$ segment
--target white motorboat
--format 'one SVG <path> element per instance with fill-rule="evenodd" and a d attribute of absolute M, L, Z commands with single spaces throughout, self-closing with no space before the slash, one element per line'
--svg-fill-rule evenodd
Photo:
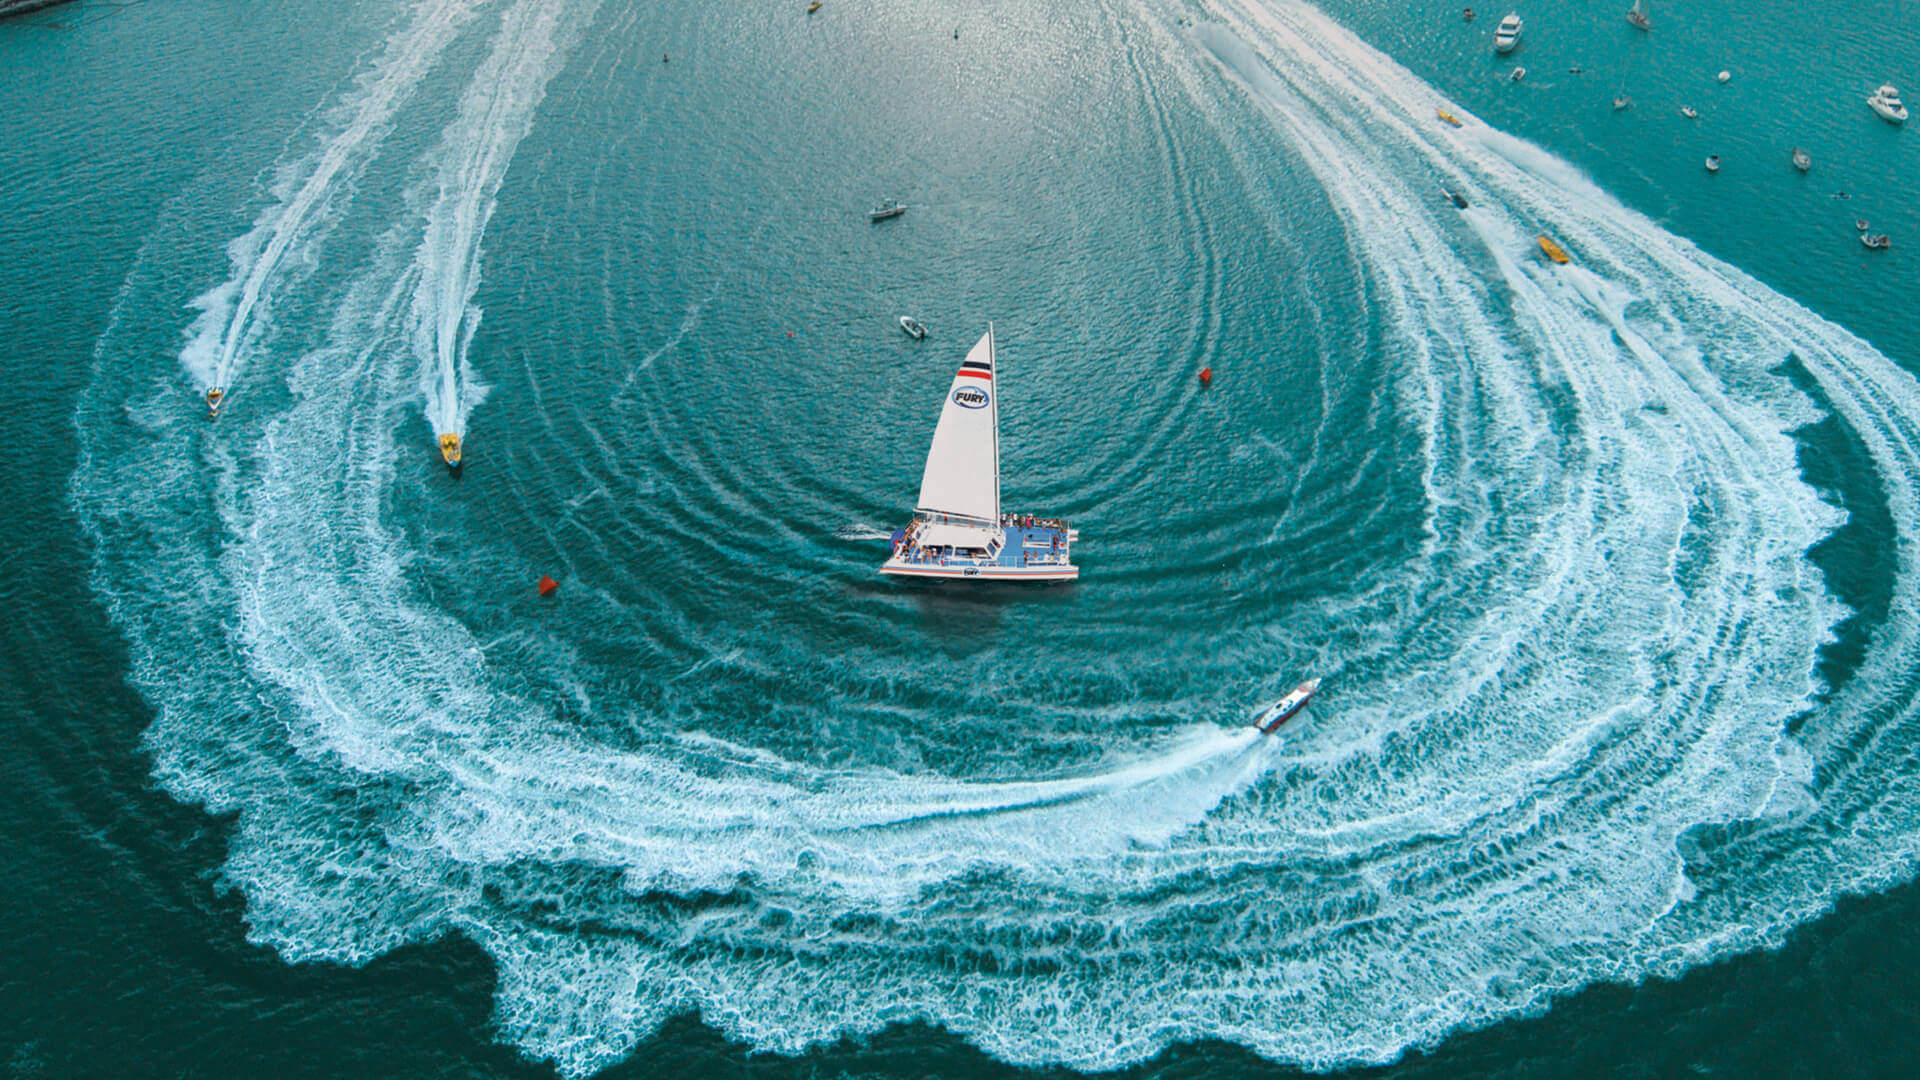
<path fill-rule="evenodd" d="M 876 222 L 889 219 L 904 214 L 908 207 L 892 199 L 887 199 L 867 213 L 871 222 Z"/>
<path fill-rule="evenodd" d="M 1860 241 L 1866 247 L 1872 250 L 1884 250 L 1890 247 L 1890 237 L 1886 234 L 1873 235 L 1863 231 L 1860 235 Z"/>
<path fill-rule="evenodd" d="M 1626 15 L 1626 19 L 1630 24 L 1643 31 L 1650 30 L 1651 24 L 1646 0 L 1636 0 Z"/>
<path fill-rule="evenodd" d="M 1518 45 L 1522 29 L 1522 19 L 1515 13 L 1511 13 L 1502 19 L 1496 30 L 1495 39 L 1495 51 L 1502 54 L 1512 52 Z"/>
<path fill-rule="evenodd" d="M 1063 520 L 1003 512 L 1000 498 L 997 361 L 992 326 L 966 356 L 948 388 L 930 446 L 914 518 L 905 528 L 893 532 L 891 555 L 879 569 L 882 574 L 916 578 L 1044 582 L 1077 580 L 1080 571 L 1071 561 L 1071 546 L 1079 534 Z"/>
<path fill-rule="evenodd" d="M 1699 119 L 1699 112 L 1691 106 L 1682 106 L 1679 111 L 1682 116 L 1689 119 Z"/>
<path fill-rule="evenodd" d="M 1897 124 L 1904 123 L 1908 116 L 1908 111 L 1902 102 L 1896 88 L 1890 84 L 1882 84 L 1866 102 L 1873 111 L 1887 121 Z"/>
<path fill-rule="evenodd" d="M 1792 151 L 1792 162 L 1795 168 L 1803 173 L 1811 169 L 1812 160 L 1808 152 L 1796 146 Z"/>
<path fill-rule="evenodd" d="M 1724 84 L 1729 82 L 1731 78 L 1731 73 L 1727 70 L 1722 70 L 1716 75 L 1716 79 L 1719 83 Z"/>
<path fill-rule="evenodd" d="M 1523 66 L 1517 66 L 1510 72 L 1510 80 L 1516 82 L 1523 80 L 1527 73 L 1527 69 Z"/>
<path fill-rule="evenodd" d="M 899 317 L 898 324 L 905 334 L 918 340 L 924 339 L 927 335 L 926 327 L 916 319 L 904 315 Z"/>
<path fill-rule="evenodd" d="M 1263 736 L 1270 736 L 1305 707 L 1321 685 L 1322 679 L 1316 677 L 1299 684 L 1278 702 L 1264 710 L 1254 718 L 1252 725 Z"/>
<path fill-rule="evenodd" d="M 1710 155 L 1705 161 L 1705 168 L 1710 173 L 1717 173 L 1721 167 L 1721 157 L 1717 155 Z"/>

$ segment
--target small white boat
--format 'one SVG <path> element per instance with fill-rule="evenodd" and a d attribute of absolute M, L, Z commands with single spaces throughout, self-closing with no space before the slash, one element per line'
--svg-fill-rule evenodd
<path fill-rule="evenodd" d="M 1632 103 L 1631 99 L 1623 93 L 1615 96 L 1612 105 L 1614 110 L 1619 111 L 1630 107 Z"/>
<path fill-rule="evenodd" d="M 1856 232 L 1864 233 L 1867 232 L 1870 226 L 1868 219 L 1857 219 L 1854 223 L 1854 228 Z"/>
<path fill-rule="evenodd" d="M 1518 45 L 1522 29 L 1522 19 L 1515 13 L 1511 13 L 1502 19 L 1496 30 L 1495 39 L 1495 51 L 1502 54 L 1512 52 Z"/>
<path fill-rule="evenodd" d="M 1000 498 L 999 384 L 992 326 L 965 357 L 946 391 L 929 450 L 913 521 L 892 535 L 892 553 L 879 569 L 882 574 L 911 578 L 1043 582 L 1072 581 L 1080 575 L 1071 558 L 1071 547 L 1079 533 L 1064 521 L 1004 512 Z"/>
<path fill-rule="evenodd" d="M 889 219 L 904 214 L 908 207 L 892 199 L 887 199 L 867 213 L 871 222 L 876 222 Z"/>
<path fill-rule="evenodd" d="M 1284 724 L 1303 709 L 1320 687 L 1322 680 L 1316 676 L 1300 684 L 1278 702 L 1264 710 L 1253 719 L 1252 726 L 1263 736 L 1273 735 Z"/>
<path fill-rule="evenodd" d="M 1626 18 L 1631 25 L 1643 31 L 1650 30 L 1651 24 L 1648 13 L 1646 0 L 1635 0 L 1634 4 L 1627 13 Z"/>
<path fill-rule="evenodd" d="M 1710 173 L 1716 173 L 1720 170 L 1721 164 L 1721 157 L 1717 155 L 1710 155 L 1705 161 L 1705 168 Z"/>
<path fill-rule="evenodd" d="M 1517 66 L 1510 72 L 1510 80 L 1516 82 L 1523 80 L 1527 73 L 1527 69 L 1523 66 Z"/>
<path fill-rule="evenodd" d="M 1886 234 L 1872 235 L 1863 231 L 1860 236 L 1861 243 L 1868 248 L 1874 250 L 1884 250 L 1890 247 L 1890 237 Z"/>
<path fill-rule="evenodd" d="M 918 340 L 924 339 L 927 335 L 926 327 L 916 319 L 904 315 L 899 317 L 898 324 L 905 334 Z"/>
<path fill-rule="evenodd" d="M 1730 71 L 1726 70 L 1722 70 L 1717 74 L 1716 78 L 1718 82 L 1724 84 L 1730 81 L 1731 75 Z"/>
<path fill-rule="evenodd" d="M 1811 169 L 1812 161 L 1810 156 L 1803 148 L 1795 147 L 1792 151 L 1792 163 L 1797 170 L 1804 173 Z"/>
<path fill-rule="evenodd" d="M 1902 102 L 1896 88 L 1890 84 L 1883 84 L 1867 99 L 1867 103 L 1877 115 L 1890 122 L 1897 124 L 1904 123 L 1908 116 L 1908 111 Z"/>
<path fill-rule="evenodd" d="M 1679 111 L 1682 116 L 1689 119 L 1699 119 L 1699 112 L 1691 106 L 1682 106 Z"/>

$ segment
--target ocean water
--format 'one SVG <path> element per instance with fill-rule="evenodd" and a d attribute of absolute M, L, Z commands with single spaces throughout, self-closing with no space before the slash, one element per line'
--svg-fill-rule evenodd
<path fill-rule="evenodd" d="M 18 1074 L 988 1073 L 1022 1068 L 1216 1075 L 1385 1066 L 1413 1073 L 1886 1073 L 1912 1067 L 1915 854 L 1920 338 L 1909 318 L 1920 147 L 1861 103 L 1876 82 L 1920 83 L 1920 29 L 1893 4 L 1828 10 L 1819 49 L 1791 5 L 1661 10 L 1643 37 L 1611 10 L 1531 10 L 1521 50 L 1494 58 L 1491 23 L 1440 5 L 1219 3 L 706 5 L 605 0 L 365 0 L 350 5 L 74 7 L 0 25 L 12 210 L 2 224 L 13 488 L 7 655 L 10 867 L 27 914 L 7 936 L 5 1058 Z M 892 584 L 872 574 L 910 503 L 948 369 L 991 318 L 1002 346 L 1004 497 L 1081 529 L 1079 585 L 1007 590 Z M 1258 740 L 1244 718 L 1309 672 L 1329 680 L 1305 724 Z M 464 475 L 448 477 L 433 442 L 452 431 L 468 445 Z M 1754 1017 L 1804 1018 L 1805 1038 L 1753 1035 Z M 1857 216 L 1896 238 L 1878 254 L 1853 239 Z M 877 226 L 862 211 L 889 195 L 912 209 Z M 1575 255 L 1555 268 L 1532 244 L 1544 230 Z"/>

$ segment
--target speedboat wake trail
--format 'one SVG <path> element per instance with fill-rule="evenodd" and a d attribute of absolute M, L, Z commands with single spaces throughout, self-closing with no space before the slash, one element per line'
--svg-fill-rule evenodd
<path fill-rule="evenodd" d="M 1914 752 L 1916 633 L 1910 606 L 1920 583 L 1920 385 L 1866 343 L 1627 208 L 1548 152 L 1485 126 L 1438 130 L 1423 118 L 1459 108 L 1317 10 L 1298 3 L 1224 0 L 1213 23 L 1168 30 L 1265 117 L 1318 178 L 1383 311 L 1404 410 L 1423 430 L 1428 537 L 1390 622 L 1372 630 L 1409 648 L 1363 687 L 1343 678 L 1347 700 L 1377 694 L 1376 738 L 1447 747 L 1402 794 L 1350 795 L 1329 837 L 1361 859 L 1395 913 L 1381 938 L 1321 938 L 1311 954 L 1321 967 L 1261 1024 L 1196 1021 L 1195 1029 L 1312 1066 L 1386 1059 L 1453 1029 L 1524 1011 L 1585 981 L 1669 975 L 1708 958 L 1771 944 L 1845 892 L 1874 888 L 1914 873 L 1920 785 L 1899 763 Z M 1859 671 L 1839 686 L 1824 685 L 1819 658 L 1845 611 L 1809 555 L 1844 519 L 1799 473 L 1795 433 L 1826 414 L 1873 455 L 1882 497 L 1898 523 L 1895 607 Z M 1437 176 L 1473 192 L 1474 215 L 1445 214 L 1426 193 Z M 1414 836 L 1483 854 L 1442 870 L 1419 854 Z M 1543 227 L 1580 255 L 1573 265 L 1553 265 L 1528 250 Z M 1394 978 L 1341 976 L 1391 964 Z"/>
<path fill-rule="evenodd" d="M 189 329 L 181 360 L 216 415 L 228 399 L 250 351 L 265 341 L 274 296 L 305 278 L 312 268 L 318 248 L 351 199 L 354 182 L 377 155 L 395 117 L 482 0 L 420 0 L 353 89 L 322 120 L 327 132 L 316 149 L 279 167 L 272 189 L 273 201 L 260 213 L 251 229 L 228 244 L 231 277 L 192 301 L 200 313 Z"/>
<path fill-rule="evenodd" d="M 484 243 L 505 245 L 523 195 L 510 166 L 568 76 L 609 93 L 616 125 L 652 101 L 706 115 L 681 85 L 700 64 L 621 66 L 621 56 L 660 54 L 649 25 L 602 26 L 595 0 L 497 2 L 380 231 L 288 361 L 288 392 L 212 438 L 181 410 L 171 348 L 180 320 L 162 238 L 150 242 L 96 348 L 72 490 L 102 602 L 128 641 L 129 677 L 154 708 L 145 740 L 158 786 L 228 821 L 222 882 L 244 899 L 248 938 L 291 960 L 362 964 L 405 945 L 461 935 L 493 961 L 496 1031 L 571 1079 L 611 1066 L 672 1018 L 692 1014 L 755 1051 L 794 1053 L 906 1020 L 941 1026 L 1004 1062 L 1103 1071 L 1149 1060 L 1174 1043 L 1221 1039 L 1310 1070 L 1386 1060 L 1597 981 L 1657 977 L 1780 940 L 1845 894 L 1910 878 L 1920 858 L 1920 384 L 1860 339 L 1623 205 L 1555 156 L 1488 126 L 1314 8 L 1286 1 L 1211 0 L 1199 26 L 1188 5 L 1136 0 L 1077 16 L 1127 57 L 1090 66 L 1130 118 L 1110 130 L 1164 167 L 1114 158 L 1175 210 L 1098 206 L 1056 218 L 1059 266 L 1133 266 L 1075 301 L 1124 321 L 1133 295 L 1174 319 L 1132 318 L 1127 356 L 1188 355 L 1239 395 L 1282 384 L 1265 430 L 1183 376 L 1045 356 L 1042 317 L 1007 376 L 1036 410 L 1011 487 L 1123 521 L 1099 581 L 1016 602 L 985 589 L 864 588 L 882 497 L 844 480 L 872 463 L 838 426 L 845 373 L 811 362 L 804 338 L 711 348 L 692 297 L 658 296 L 660 348 L 603 390 L 651 424 L 573 492 L 529 485 L 484 507 L 502 526 L 405 462 L 422 451 L 418 400 L 437 436 L 466 434 Z M 351 92 L 321 152 L 294 162 L 202 311 L 186 361 L 207 389 L 231 384 L 417 80 L 469 7 L 423 2 Z M 1889 519 L 1883 606 L 1850 612 L 1812 554 L 1861 506 Z M 1273 328 L 1299 327 L 1297 357 L 1213 355 L 1233 312 L 1279 309 Z M 1800 471 L 1815 422 L 1872 463 L 1857 491 L 1817 488 Z M 1110 438 L 1080 439 L 1046 386 L 1067 374 L 1117 403 Z M 1147 564 L 1166 522 L 1216 534 L 1208 561 Z M 1175 505 L 1203 475 L 1234 478 L 1214 518 Z M 1843 678 L 1822 665 L 1840 627 L 1862 644 Z M 709 299 L 733 321 L 764 296 L 744 286 Z M 600 158 L 554 153 L 556 176 L 601 176 Z M 1045 183 L 1108 182 L 1065 155 Z M 675 150 L 687 178 L 708 170 L 697 139 Z M 917 433 L 893 467 L 904 484 L 928 443 Z M 548 559 L 569 587 L 546 600 L 533 591 Z M 780 148 L 773 114 L 737 146 Z M 865 377 L 912 408 L 880 357 Z M 1218 288 L 1157 289 L 1198 266 Z M 669 264 L 661 282 L 728 272 Z M 1045 115 L 1062 94 L 1008 98 Z"/>
<path fill-rule="evenodd" d="M 540 0 L 520 0 L 504 12 L 489 55 L 474 74 L 460 100 L 458 112 L 431 161 L 431 177 L 423 194 L 425 225 L 413 266 L 417 281 L 408 318 L 408 335 L 419 364 L 419 382 L 427 417 L 448 466 L 459 467 L 468 414 L 486 395 L 469 364 L 468 350 L 482 314 L 473 301 L 479 287 L 482 238 L 496 205 L 497 195 L 520 142 L 530 130 L 548 84 L 597 11 L 598 0 L 553 3 Z"/>

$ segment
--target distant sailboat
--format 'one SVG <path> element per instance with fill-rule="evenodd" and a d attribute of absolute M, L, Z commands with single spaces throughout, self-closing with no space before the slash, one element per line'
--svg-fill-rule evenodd
<path fill-rule="evenodd" d="M 1648 13 L 1646 0 L 1634 0 L 1633 6 L 1626 15 L 1627 21 L 1635 27 L 1643 31 L 1650 31 L 1651 23 Z"/>
<path fill-rule="evenodd" d="M 1002 581 L 1064 581 L 1077 579 L 1080 570 L 1071 563 L 1070 546 L 1078 534 L 1063 521 L 1003 513 L 1000 501 L 997 364 L 992 326 L 966 356 L 947 391 L 926 462 L 914 520 L 892 536 L 893 552 L 880 569 L 881 573 L 908 577 Z"/>

